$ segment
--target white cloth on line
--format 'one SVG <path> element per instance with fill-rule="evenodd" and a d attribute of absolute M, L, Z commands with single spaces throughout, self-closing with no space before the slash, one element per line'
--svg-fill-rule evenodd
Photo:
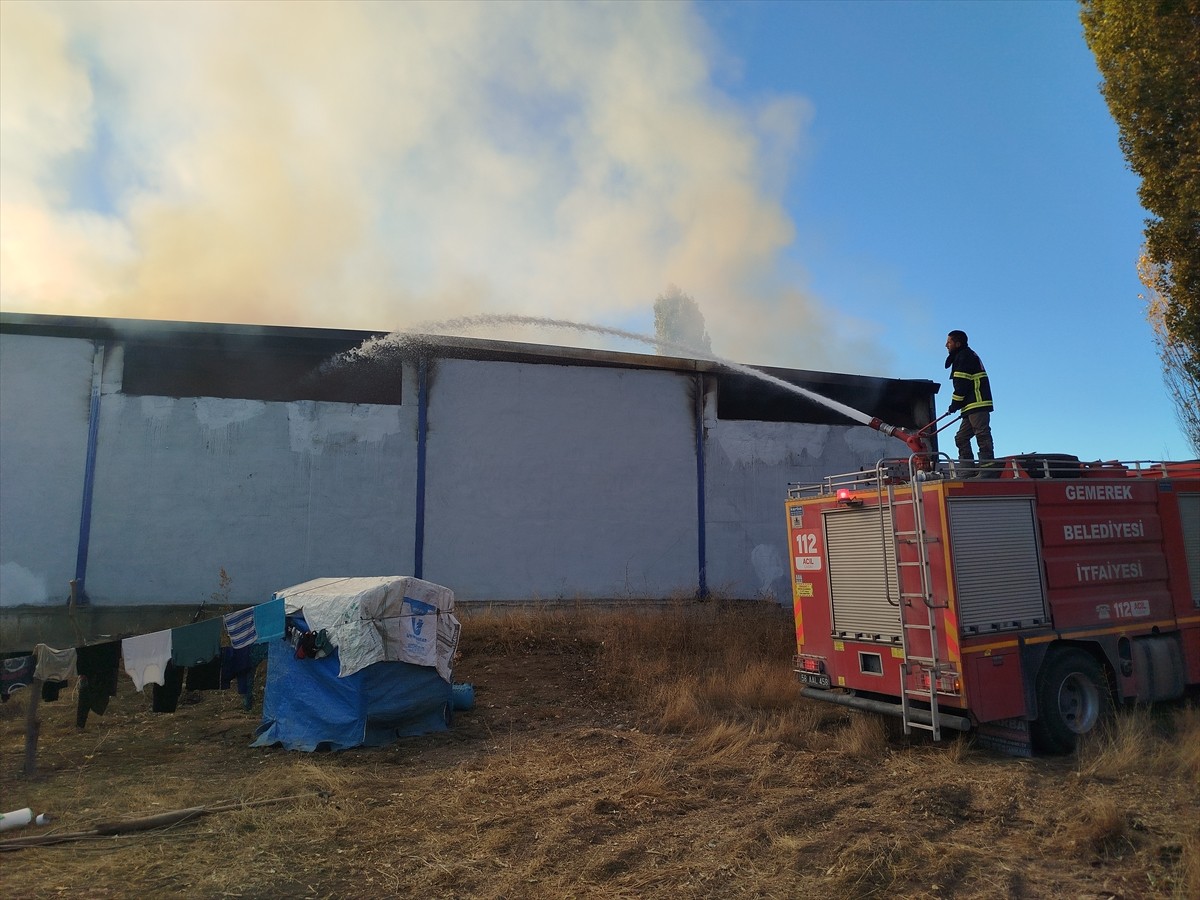
<path fill-rule="evenodd" d="M 165 669 L 172 656 L 171 629 L 158 632 L 127 638 L 122 641 L 122 652 L 125 670 L 131 677 L 137 690 L 141 692 L 146 684 L 154 684 L 163 685 L 165 681 Z"/>
<path fill-rule="evenodd" d="M 40 643 L 35 647 L 34 654 L 36 661 L 35 678 L 45 681 L 64 681 L 70 678 L 77 677 L 77 653 L 76 648 L 70 648 L 63 650 L 56 650 Z"/>

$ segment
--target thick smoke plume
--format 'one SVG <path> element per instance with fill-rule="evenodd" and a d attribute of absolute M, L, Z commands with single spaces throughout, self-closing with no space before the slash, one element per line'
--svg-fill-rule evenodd
<path fill-rule="evenodd" d="M 819 369 L 871 356 L 846 335 L 871 336 L 861 323 L 844 322 L 783 272 L 795 229 L 780 201 L 811 110 L 799 96 L 765 97 L 753 105 L 736 102 L 713 85 L 719 45 L 694 8 L 685 4 L 285 2 L 3 2 L 0 7 L 0 301 L 6 311 L 393 330 L 418 322 L 484 314 L 512 314 L 648 327 L 653 298 L 671 281 L 697 298 L 719 353 L 752 362 Z M 528 332 L 482 335 L 530 340 Z"/>

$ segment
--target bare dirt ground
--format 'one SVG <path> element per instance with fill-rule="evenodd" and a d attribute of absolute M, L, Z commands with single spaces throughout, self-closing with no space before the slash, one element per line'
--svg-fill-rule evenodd
<path fill-rule="evenodd" d="M 791 682 L 789 627 L 773 610 L 734 613 L 708 605 L 698 611 L 677 609 L 657 624 L 627 614 L 467 616 L 454 680 L 474 684 L 476 702 L 447 732 L 406 739 L 390 747 L 310 755 L 248 747 L 262 706 L 244 712 L 236 692 L 207 692 L 172 715 L 154 714 L 126 677 L 106 714 L 77 731 L 72 699 L 42 705 L 38 778 L 21 778 L 25 701 L 17 697 L 0 710 L 0 805 L 51 813 L 53 824 L 6 832 L 0 838 L 91 830 L 98 823 L 191 807 L 287 798 L 281 803 L 216 812 L 172 827 L 0 852 L 0 885 L 7 895 L 27 897 L 567 897 L 1195 897 L 1200 895 L 1200 711 L 1194 701 L 1121 718 L 1112 732 L 1069 758 L 1018 760 L 975 749 L 969 740 L 932 744 L 927 737 L 906 738 L 877 718 L 799 699 Z"/>

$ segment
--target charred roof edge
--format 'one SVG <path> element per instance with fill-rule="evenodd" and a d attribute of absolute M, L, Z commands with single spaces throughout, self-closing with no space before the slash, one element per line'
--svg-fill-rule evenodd
<path fill-rule="evenodd" d="M 171 342 L 196 338 L 269 339 L 275 342 L 320 342 L 361 343 L 393 332 L 291 326 L 63 316 L 0 311 L 0 333 L 107 340 Z M 652 369 L 701 373 L 730 373 L 729 367 L 711 360 L 439 335 L 424 334 L 415 336 L 426 346 L 436 347 L 438 357 L 472 359 L 503 359 L 515 362 L 547 362 L 608 367 Z M 904 379 L 745 364 L 787 381 L 798 380 L 808 383 L 853 384 L 903 383 L 915 388 L 923 385 L 932 387 L 937 383 L 923 379 Z"/>

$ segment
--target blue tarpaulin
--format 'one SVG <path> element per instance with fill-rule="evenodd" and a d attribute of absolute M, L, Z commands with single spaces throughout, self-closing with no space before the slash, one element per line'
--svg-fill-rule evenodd
<path fill-rule="evenodd" d="M 296 659 L 296 649 L 284 639 L 275 639 L 268 645 L 268 667 L 263 703 L 263 718 L 252 747 L 280 745 L 289 750 L 314 751 L 319 749 L 340 750 L 360 746 L 383 746 L 398 738 L 448 729 L 453 711 L 452 687 L 435 668 L 397 661 L 377 662 L 346 677 L 339 677 L 340 662 L 336 651 L 321 659 Z"/>

